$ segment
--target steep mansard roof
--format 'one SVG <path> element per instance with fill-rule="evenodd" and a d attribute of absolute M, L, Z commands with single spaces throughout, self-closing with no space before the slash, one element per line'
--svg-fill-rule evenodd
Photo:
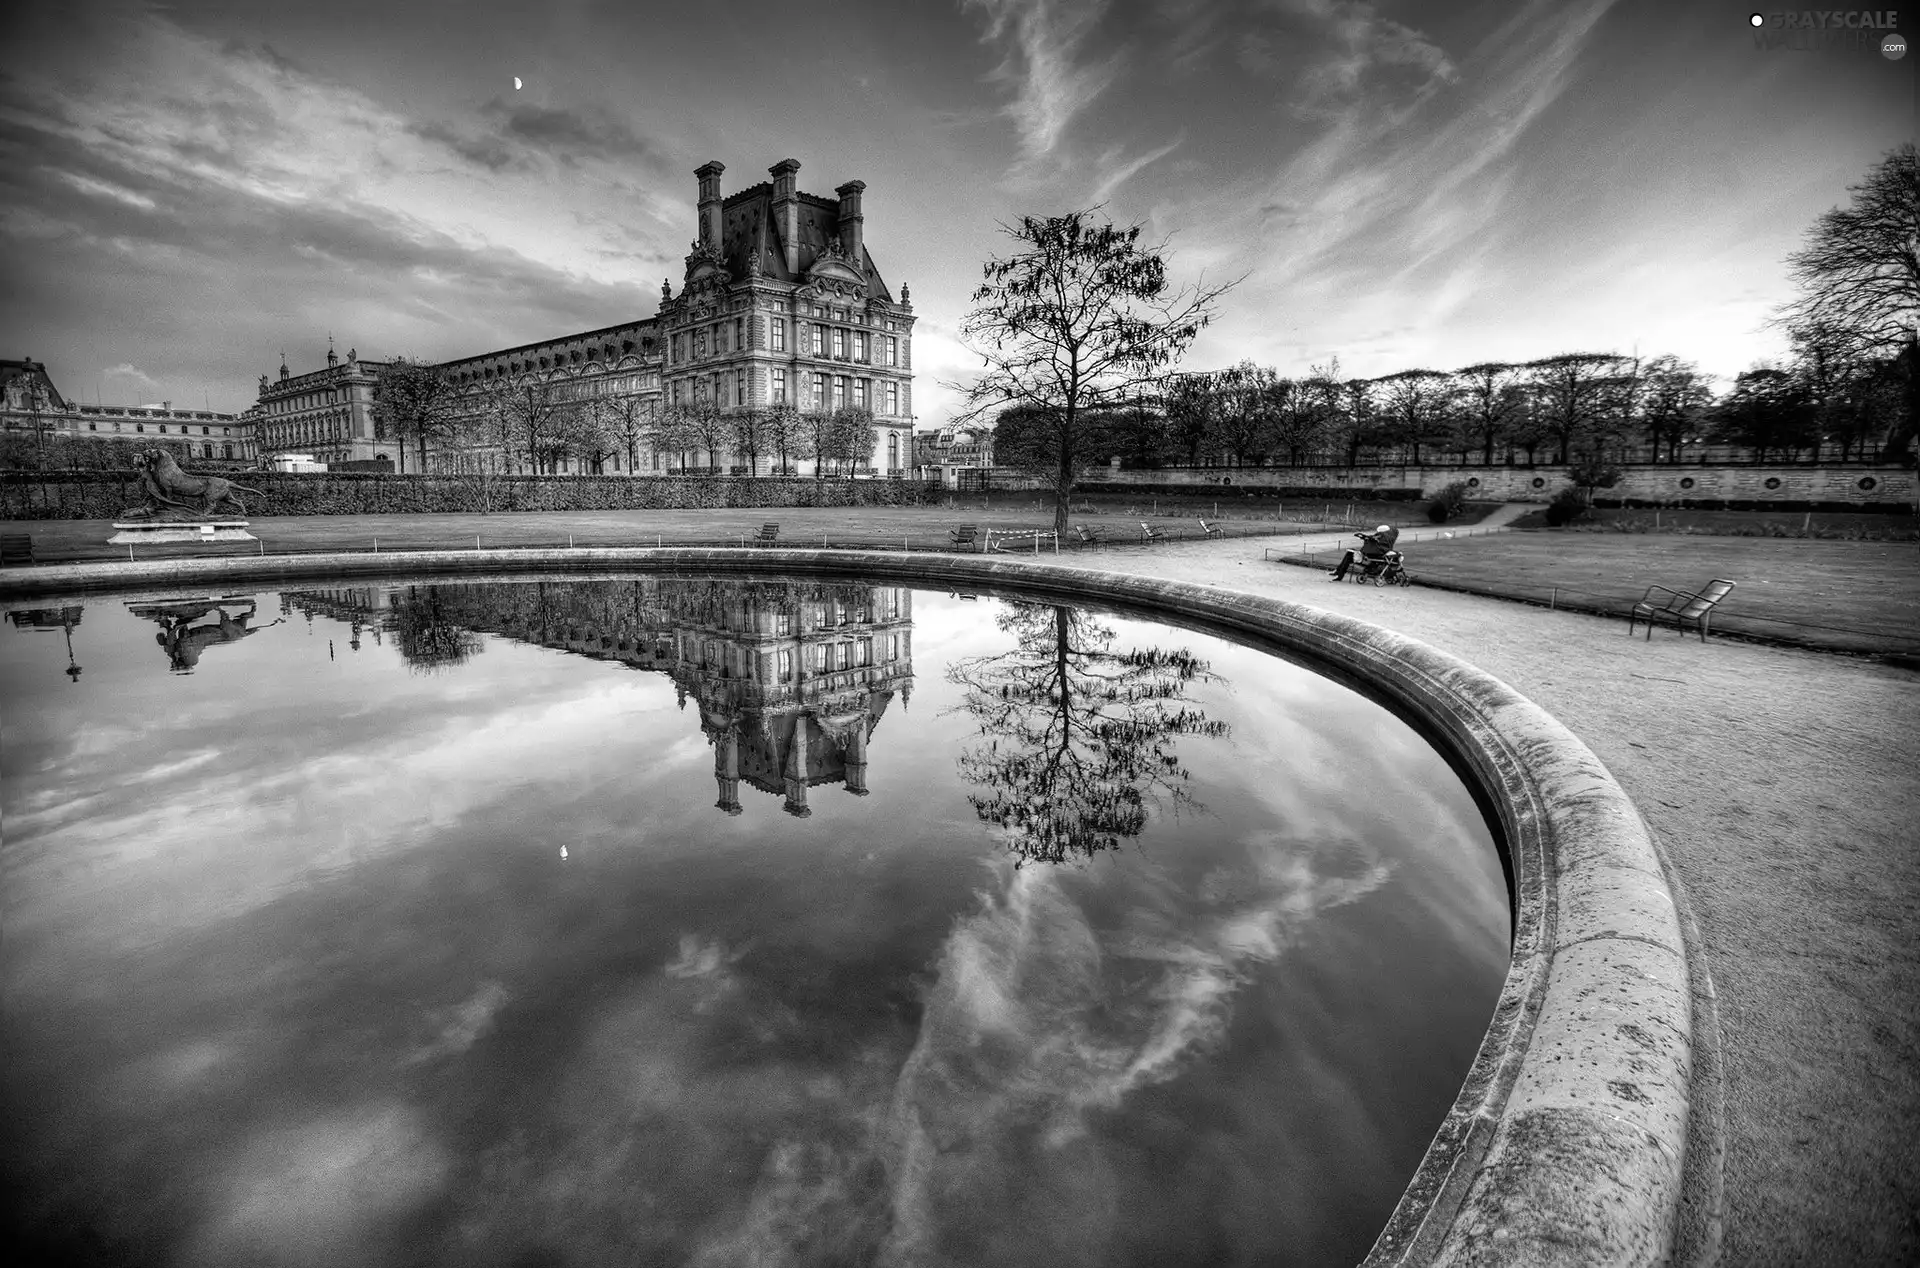
<path fill-rule="evenodd" d="M 784 241 L 772 209 L 772 186 L 766 182 L 730 196 L 723 204 L 721 252 L 729 270 L 738 278 L 747 274 L 749 260 L 757 255 L 763 275 L 785 283 L 800 281 L 786 267 Z M 838 202 L 801 192 L 798 196 L 799 262 L 801 275 L 806 273 L 830 240 L 838 237 Z M 893 297 L 863 243 L 862 252 L 866 274 L 868 297 L 893 302 Z"/>

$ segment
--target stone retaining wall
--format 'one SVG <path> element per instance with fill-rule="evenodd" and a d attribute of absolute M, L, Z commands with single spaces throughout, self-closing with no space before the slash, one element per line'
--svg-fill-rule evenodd
<path fill-rule="evenodd" d="M 1472 500 L 1547 502 L 1560 489 L 1572 486 L 1565 466 L 1431 466 L 1200 468 L 1141 470 L 1095 469 L 1079 486 L 1082 491 L 1127 491 L 1171 493 L 1257 491 L 1281 496 L 1432 497 L 1451 482 L 1467 483 Z M 1634 464 L 1621 467 L 1621 483 L 1599 493 L 1598 504 L 1610 504 L 1778 509 L 1913 508 L 1920 493 L 1915 471 L 1898 466 L 1712 465 Z"/>
<path fill-rule="evenodd" d="M 249 517 L 463 512 L 631 510 L 747 507 L 919 505 L 945 500 L 937 484 L 923 481 L 677 476 L 497 476 L 484 483 L 473 477 L 328 472 L 311 474 L 248 472 L 230 474 L 236 485 L 255 491 L 239 493 Z M 0 473 L 0 520 L 111 519 L 145 501 L 135 472 L 57 471 Z"/>
<path fill-rule="evenodd" d="M 1000 557 L 811 550 L 583 549 L 197 559 L 16 569 L 0 574 L 0 600 L 139 587 L 466 575 L 614 574 L 635 571 L 840 575 L 1108 604 L 1236 638 L 1310 663 L 1384 700 L 1415 722 L 1459 768 L 1498 825 L 1511 880 L 1515 926 L 1510 967 L 1494 1016 L 1462 1090 L 1366 1263 L 1370 1265 L 1601 1263 L 1646 1264 L 1668 1261 L 1675 1237 L 1688 1139 L 1693 1015 L 1685 944 L 1657 848 L 1637 811 L 1597 757 L 1559 722 L 1502 682 L 1435 648 L 1364 622 L 1293 603 L 1215 588 Z"/>

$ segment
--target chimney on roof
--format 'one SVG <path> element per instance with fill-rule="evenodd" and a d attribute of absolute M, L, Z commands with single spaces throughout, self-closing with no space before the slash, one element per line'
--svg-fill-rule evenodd
<path fill-rule="evenodd" d="M 836 192 L 839 198 L 838 211 L 838 230 L 841 246 L 857 268 L 863 268 L 863 216 L 861 206 L 861 196 L 865 186 L 864 181 L 854 180 L 837 187 Z"/>
<path fill-rule="evenodd" d="M 721 246 L 721 208 L 720 177 L 724 171 L 724 165 L 717 161 L 709 161 L 695 171 L 698 183 L 699 241 L 718 250 Z"/>
<path fill-rule="evenodd" d="M 795 160 L 788 158 L 780 161 L 769 169 L 773 179 L 772 214 L 782 241 L 785 262 L 788 273 L 797 279 L 799 272 L 799 233 L 798 224 L 797 173 L 801 165 Z"/>

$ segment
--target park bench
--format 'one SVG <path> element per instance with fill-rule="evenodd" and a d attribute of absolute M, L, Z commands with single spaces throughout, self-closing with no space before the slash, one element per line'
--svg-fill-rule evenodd
<path fill-rule="evenodd" d="M 777 522 L 763 523 L 754 539 L 754 544 L 770 546 L 777 544 L 780 528 Z"/>
<path fill-rule="evenodd" d="M 1629 615 L 1629 637 L 1633 633 L 1637 623 L 1644 621 L 1647 627 L 1646 639 L 1650 642 L 1652 630 L 1656 622 L 1664 621 L 1673 624 L 1680 633 L 1690 626 L 1698 632 L 1701 642 L 1705 642 L 1713 610 L 1737 584 L 1733 580 L 1713 579 L 1698 592 L 1688 592 L 1658 585 L 1649 585 L 1642 600 L 1634 604 Z M 1656 600 L 1656 594 L 1664 597 Z"/>
<path fill-rule="evenodd" d="M 0 566 L 10 566 L 34 563 L 31 537 L 27 534 L 0 534 Z"/>
<path fill-rule="evenodd" d="M 1161 531 L 1157 531 L 1146 522 L 1141 521 L 1142 542 L 1158 541 L 1166 539 L 1167 534 Z"/>
<path fill-rule="evenodd" d="M 979 540 L 980 531 L 978 526 L 969 524 L 949 530 L 950 543 L 957 549 L 980 549 Z"/>
<path fill-rule="evenodd" d="M 1217 524 L 1211 523 L 1204 519 L 1199 519 L 1199 526 L 1204 536 L 1210 538 L 1223 536 L 1223 529 Z"/>
<path fill-rule="evenodd" d="M 1078 544 L 1082 546 L 1102 546 L 1106 544 L 1104 531 L 1098 528 L 1090 528 L 1083 524 L 1076 524 L 1074 527 Z"/>

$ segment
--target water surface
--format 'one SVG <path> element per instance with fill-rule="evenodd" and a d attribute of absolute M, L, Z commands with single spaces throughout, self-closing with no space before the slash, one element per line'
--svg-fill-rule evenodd
<path fill-rule="evenodd" d="M 13 1235 L 56 1262 L 216 1264 L 1314 1264 L 1358 1259 L 1392 1208 L 1462 1080 L 1504 973 L 1508 916 L 1498 857 L 1472 798 L 1440 757 L 1393 714 L 1311 671 L 1220 639 L 1095 612 L 887 587 L 639 578 L 109 598 L 13 613 L 0 636 L 0 809 L 4 809 L 5 1176 Z"/>

